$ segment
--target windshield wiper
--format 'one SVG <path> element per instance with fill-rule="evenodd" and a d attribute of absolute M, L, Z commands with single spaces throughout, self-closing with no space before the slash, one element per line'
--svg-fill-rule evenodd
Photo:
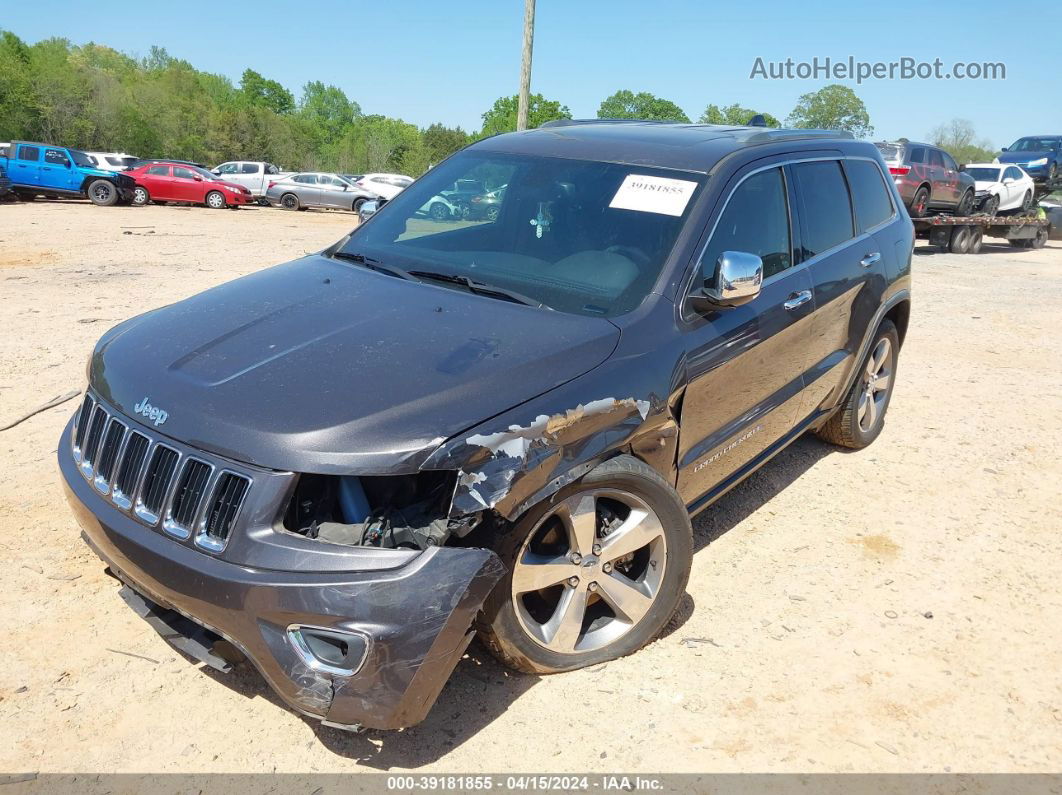
<path fill-rule="evenodd" d="M 362 254 L 337 251 L 331 256 L 353 262 L 373 270 L 391 275 L 406 280 L 413 280 L 416 278 L 412 274 L 396 266 L 384 264 L 378 260 L 366 256 Z"/>
<path fill-rule="evenodd" d="M 478 294 L 497 297 L 517 303 L 538 308 L 551 309 L 548 305 L 515 291 L 476 281 L 464 275 L 416 270 L 408 272 L 410 276 L 462 285 L 471 292 Z"/>

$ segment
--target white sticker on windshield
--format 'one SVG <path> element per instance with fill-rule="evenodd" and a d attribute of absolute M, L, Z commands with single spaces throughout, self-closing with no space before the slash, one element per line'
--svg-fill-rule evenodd
<path fill-rule="evenodd" d="M 634 174 L 630 174 L 624 180 L 608 206 L 614 208 L 656 213 L 674 216 L 681 216 L 689 200 L 697 186 L 696 182 L 676 179 Z"/>

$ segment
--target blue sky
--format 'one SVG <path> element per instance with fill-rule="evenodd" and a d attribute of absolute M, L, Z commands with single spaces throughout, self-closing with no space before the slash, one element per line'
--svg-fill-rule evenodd
<path fill-rule="evenodd" d="M 576 117 L 593 117 L 602 98 L 621 88 L 654 93 L 677 102 L 695 121 L 708 103 L 723 105 L 736 102 L 785 117 L 800 95 L 834 81 L 850 85 L 866 103 L 877 138 L 924 138 L 933 127 L 954 117 L 969 119 L 994 146 L 1006 145 L 1022 134 L 1062 133 L 1062 107 L 1057 69 L 1045 54 L 1046 31 L 1062 29 L 1062 3 L 1045 3 L 1010 20 L 1003 4 L 967 1 L 968 13 L 920 3 L 786 2 L 724 3 L 668 0 L 538 0 L 532 90 L 567 104 Z M 155 44 L 205 70 L 237 79 L 247 66 L 283 83 L 297 95 L 304 82 L 315 79 L 340 86 L 368 112 L 396 116 L 423 126 L 435 121 L 475 130 L 495 98 L 517 92 L 523 0 L 361 0 L 357 2 L 306 0 L 298 4 L 243 0 L 173 4 L 98 0 L 91 4 L 52 2 L 47 13 L 33 3 L 8 3 L 0 25 L 30 42 L 57 35 L 79 43 L 94 41 L 140 56 Z M 1006 80 L 874 80 L 862 83 L 820 79 L 769 81 L 748 78 L 757 55 L 767 60 L 810 61 L 813 57 L 888 62 L 906 56 L 922 62 L 940 58 L 948 69 L 955 62 L 1004 61 Z"/>

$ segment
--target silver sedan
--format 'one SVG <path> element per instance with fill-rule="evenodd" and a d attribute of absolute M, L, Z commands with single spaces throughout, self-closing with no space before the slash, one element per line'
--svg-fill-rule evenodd
<path fill-rule="evenodd" d="M 357 187 L 336 173 L 314 172 L 301 172 L 288 175 L 269 183 L 265 196 L 266 200 L 274 206 L 290 210 L 303 210 L 312 207 L 343 209 L 357 212 L 366 201 L 378 199 L 376 194 Z"/>

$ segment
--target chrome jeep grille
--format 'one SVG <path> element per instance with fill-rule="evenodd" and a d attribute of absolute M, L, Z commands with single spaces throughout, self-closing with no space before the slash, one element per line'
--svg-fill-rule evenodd
<path fill-rule="evenodd" d="M 211 462 L 193 452 L 185 452 L 145 431 L 133 429 L 129 420 L 110 410 L 91 395 L 87 394 L 75 418 L 71 453 L 83 476 L 118 508 L 150 527 L 159 527 L 167 534 L 181 540 L 192 539 L 195 545 L 214 553 L 224 549 L 251 485 L 251 478 Z"/>

